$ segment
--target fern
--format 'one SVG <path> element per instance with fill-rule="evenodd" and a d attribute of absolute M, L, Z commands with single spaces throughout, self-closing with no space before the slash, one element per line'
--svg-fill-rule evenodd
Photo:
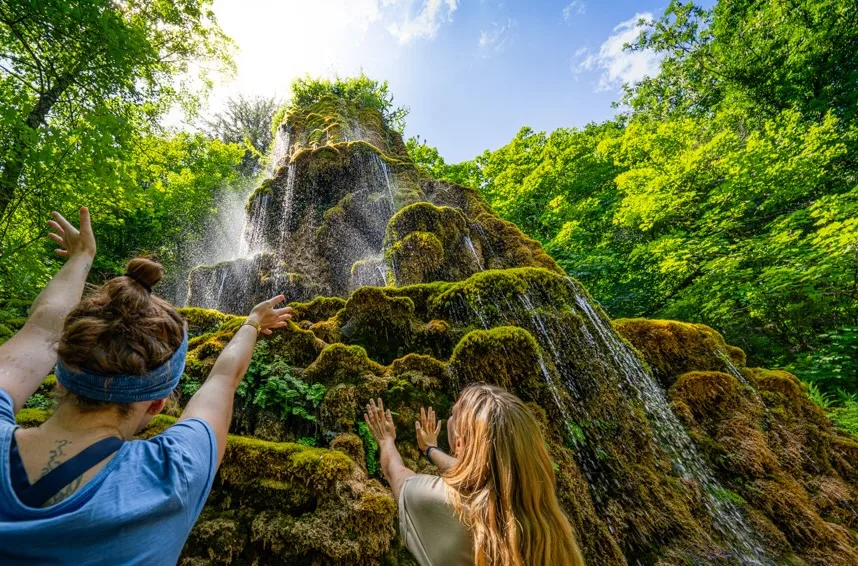
<path fill-rule="evenodd" d="M 830 409 L 832 403 L 829 395 L 821 391 L 815 383 L 808 383 L 807 395 L 813 402 L 823 409 L 827 411 Z"/>
<path fill-rule="evenodd" d="M 368 426 L 365 422 L 362 421 L 358 423 L 358 434 L 363 441 L 365 450 L 367 471 L 370 475 L 374 475 L 378 469 L 378 463 L 377 458 L 379 446 L 373 438 Z"/>

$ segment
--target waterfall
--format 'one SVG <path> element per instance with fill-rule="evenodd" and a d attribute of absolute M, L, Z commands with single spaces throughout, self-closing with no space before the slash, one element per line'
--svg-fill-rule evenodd
<path fill-rule="evenodd" d="M 455 309 L 460 316 L 467 315 L 460 307 L 469 305 L 484 329 L 489 329 L 499 325 L 512 324 L 523 327 L 532 333 L 550 362 L 555 367 L 563 389 L 572 397 L 572 404 L 567 404 L 557 390 L 558 385 L 544 360 L 540 359 L 542 375 L 561 415 L 566 419 L 565 428 L 575 444 L 581 448 L 571 415 L 581 412 L 587 386 L 586 377 L 571 361 L 576 352 L 596 360 L 611 360 L 621 391 L 642 403 L 656 443 L 670 458 L 679 477 L 696 482 L 702 488 L 705 507 L 716 531 L 732 556 L 744 564 L 764 565 L 770 563 L 760 543 L 737 507 L 730 502 L 719 500 L 715 495 L 724 492 L 710 468 L 696 448 L 692 440 L 671 409 L 665 393 L 632 349 L 616 333 L 608 321 L 599 314 L 573 280 L 565 278 L 572 301 L 569 306 L 583 321 L 579 333 L 569 332 L 568 326 L 549 321 L 534 303 L 538 297 L 557 300 L 546 294 L 548 290 L 529 285 L 516 296 L 484 295 L 482 289 L 468 296 L 468 300 Z M 612 488 L 604 474 L 600 473 L 600 463 L 584 449 L 578 449 L 575 455 L 591 487 L 591 494 L 597 502 L 602 501 Z"/>
<path fill-rule="evenodd" d="M 470 252 L 473 257 L 480 272 L 485 271 L 476 251 L 475 246 L 469 234 L 465 234 L 463 239 Z"/>
<path fill-rule="evenodd" d="M 290 134 L 288 130 L 284 125 L 278 128 L 274 139 L 269 166 L 269 175 L 274 175 L 284 160 L 288 157 L 290 150 Z"/>
<path fill-rule="evenodd" d="M 715 527 L 745 564 L 765 564 L 769 562 L 758 540 L 740 512 L 733 503 L 716 499 L 715 494 L 723 490 L 682 425 L 671 409 L 664 392 L 628 345 L 620 339 L 609 323 L 599 316 L 593 307 L 577 290 L 573 281 L 566 278 L 575 295 L 577 304 L 599 334 L 598 339 L 621 369 L 625 377 L 644 404 L 651 427 L 659 444 L 673 459 L 674 464 L 683 477 L 695 480 L 703 487 L 707 499 L 706 505 Z"/>
<path fill-rule="evenodd" d="M 239 257 L 247 257 L 265 250 L 265 235 L 269 206 L 270 194 L 264 194 L 259 198 L 257 198 L 252 201 L 249 212 L 246 217 L 245 228 L 239 252 Z"/>
<path fill-rule="evenodd" d="M 387 164 L 377 153 L 373 152 L 372 154 L 374 162 L 378 171 L 376 175 L 377 181 L 383 181 L 383 185 L 389 196 L 391 211 L 396 209 L 393 186 L 395 183 L 391 179 L 389 168 Z"/>
<path fill-rule="evenodd" d="M 290 233 L 290 226 L 292 218 L 292 207 L 294 199 L 295 181 L 296 176 L 295 172 L 296 166 L 294 163 L 290 163 L 287 170 L 285 187 L 280 197 L 280 215 L 278 221 L 277 227 L 281 242 L 287 239 Z"/>

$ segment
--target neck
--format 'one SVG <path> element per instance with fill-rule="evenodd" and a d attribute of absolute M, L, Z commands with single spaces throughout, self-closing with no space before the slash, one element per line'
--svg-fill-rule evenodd
<path fill-rule="evenodd" d="M 119 436 L 126 440 L 131 439 L 136 433 L 133 419 L 131 415 L 124 417 L 114 410 L 110 409 L 101 411 L 82 412 L 70 402 L 61 402 L 52 417 L 41 426 L 43 430 L 83 436 Z"/>

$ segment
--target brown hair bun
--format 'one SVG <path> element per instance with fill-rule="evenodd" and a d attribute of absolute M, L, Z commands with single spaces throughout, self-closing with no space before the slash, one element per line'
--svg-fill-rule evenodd
<path fill-rule="evenodd" d="M 73 368 L 83 368 L 106 374 L 127 374 L 142 375 L 164 362 L 182 343 L 184 336 L 184 320 L 171 304 L 148 291 L 163 277 L 163 267 L 155 261 L 144 258 L 134 258 L 127 266 L 126 275 L 112 279 L 81 301 L 67 317 L 58 347 L 58 353 L 62 362 Z"/>
<path fill-rule="evenodd" d="M 126 267 L 125 275 L 143 286 L 146 290 L 151 292 L 152 287 L 160 281 L 164 274 L 164 269 L 162 265 L 150 259 L 141 257 L 131 260 Z"/>

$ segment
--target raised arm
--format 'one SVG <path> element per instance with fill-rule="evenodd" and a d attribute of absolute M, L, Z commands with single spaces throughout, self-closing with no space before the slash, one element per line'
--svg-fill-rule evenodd
<path fill-rule="evenodd" d="M 57 360 L 56 346 L 60 338 L 65 319 L 81 298 L 84 287 L 96 250 L 96 243 L 92 232 L 89 211 L 85 208 L 80 208 L 80 231 L 57 212 L 53 213 L 54 220 L 47 222 L 54 231 L 48 236 L 58 244 L 57 254 L 69 260 L 52 279 L 32 305 L 30 316 L 21 330 L 0 347 L 0 386 L 12 396 L 15 411 L 19 410 L 51 371 Z"/>
<path fill-rule="evenodd" d="M 281 294 L 256 306 L 217 359 L 208 378 L 196 394 L 189 401 L 182 414 L 180 421 L 190 418 L 199 418 L 205 420 L 214 430 L 218 444 L 218 467 L 222 461 L 226 446 L 229 426 L 232 418 L 234 394 L 248 369 L 259 332 L 268 335 L 275 329 L 286 326 L 291 315 L 291 307 L 279 309 L 274 307 L 285 299 Z"/>
<path fill-rule="evenodd" d="M 395 500 L 398 504 L 402 487 L 406 479 L 414 475 L 414 471 L 406 467 L 395 445 L 396 434 L 395 427 L 390 410 L 385 411 L 381 398 L 376 401 L 371 400 L 367 407 L 367 411 L 364 416 L 373 437 L 379 446 L 382 471 L 390 486 Z"/>
<path fill-rule="evenodd" d="M 432 406 L 427 409 L 421 407 L 421 419 L 415 423 L 418 446 L 425 455 L 430 446 L 432 448 L 429 458 L 438 468 L 442 475 L 457 463 L 457 459 L 445 453 L 439 449 L 437 440 L 441 429 L 442 420 L 436 421 L 436 415 Z"/>

